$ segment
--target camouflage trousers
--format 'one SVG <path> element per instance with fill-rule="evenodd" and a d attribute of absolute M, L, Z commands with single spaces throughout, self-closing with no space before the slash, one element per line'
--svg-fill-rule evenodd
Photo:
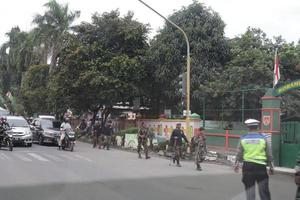
<path fill-rule="evenodd" d="M 143 149 L 145 153 L 146 158 L 148 156 L 148 152 L 147 139 L 143 138 L 139 138 L 138 141 L 137 151 L 140 157 L 141 150 L 143 146 Z"/>
<path fill-rule="evenodd" d="M 195 154 L 195 163 L 196 165 L 199 164 L 204 161 L 206 153 L 206 148 L 204 146 L 200 145 L 198 146 L 197 146 Z"/>

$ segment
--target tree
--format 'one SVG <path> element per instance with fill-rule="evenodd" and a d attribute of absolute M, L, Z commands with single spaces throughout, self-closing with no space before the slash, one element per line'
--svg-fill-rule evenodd
<path fill-rule="evenodd" d="M 63 5 L 59 4 L 56 0 L 51 0 L 43 6 L 47 8 L 46 12 L 42 15 L 39 14 L 34 17 L 33 23 L 37 25 L 37 26 L 34 30 L 36 34 L 36 39 L 35 37 L 36 42 L 43 46 L 45 50 L 46 56 L 51 56 L 50 71 L 53 71 L 57 65 L 58 58 L 62 47 L 61 46 L 64 34 L 68 32 L 73 21 L 80 16 L 80 11 L 70 12 L 68 5 Z M 46 64 L 47 60 L 44 64 Z"/>
<path fill-rule="evenodd" d="M 190 42 L 191 50 L 191 89 L 192 111 L 200 112 L 199 105 L 202 97 L 206 95 L 210 89 L 209 81 L 212 81 L 221 73 L 223 66 L 227 60 L 228 46 L 224 34 L 224 29 L 225 25 L 218 14 L 212 10 L 195 1 L 190 5 L 181 9 L 170 16 L 169 19 L 177 24 L 186 32 Z M 151 41 L 149 50 L 147 54 L 147 58 L 148 74 L 152 75 L 149 79 L 151 86 L 149 97 L 151 100 L 152 107 L 156 108 L 156 112 L 162 112 L 164 108 L 170 108 L 178 112 L 178 106 L 181 101 L 181 95 L 178 91 L 178 76 L 185 71 L 186 61 L 186 43 L 181 33 L 172 26 L 166 24 L 156 37 Z"/>
<path fill-rule="evenodd" d="M 49 101 L 48 103 L 49 93 L 48 87 L 49 77 L 49 65 L 32 65 L 34 66 L 30 66 L 29 70 L 26 72 L 24 80 L 21 89 L 20 99 L 21 99 L 25 109 L 25 112 L 29 115 L 31 115 L 35 113 L 48 113 L 51 111 L 49 107 Z"/>
<path fill-rule="evenodd" d="M 148 32 L 148 26 L 133 20 L 133 14 L 129 13 L 122 18 L 118 10 L 108 13 L 98 14 L 93 15 L 92 19 L 92 23 L 83 23 L 73 29 L 77 34 L 66 37 L 64 41 L 64 47 L 61 53 L 59 64 L 60 70 L 54 73 L 53 79 L 51 80 L 52 100 L 56 99 L 56 104 L 64 107 L 60 109 L 72 108 L 80 112 L 90 110 L 96 113 L 102 107 L 110 108 L 115 104 L 119 102 L 131 102 L 134 97 L 138 97 L 140 93 L 139 85 L 144 77 L 144 68 L 141 62 L 141 58 L 147 50 L 146 36 Z"/>

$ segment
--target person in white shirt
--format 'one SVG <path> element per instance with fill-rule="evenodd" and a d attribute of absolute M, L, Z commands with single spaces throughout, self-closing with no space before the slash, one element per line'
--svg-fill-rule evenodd
<path fill-rule="evenodd" d="M 69 122 L 69 118 L 65 118 L 64 122 L 61 124 L 60 129 L 60 138 L 58 144 L 59 145 L 58 149 L 60 150 L 61 148 L 62 142 L 65 137 L 66 132 L 68 132 L 72 130 L 71 126 Z"/>

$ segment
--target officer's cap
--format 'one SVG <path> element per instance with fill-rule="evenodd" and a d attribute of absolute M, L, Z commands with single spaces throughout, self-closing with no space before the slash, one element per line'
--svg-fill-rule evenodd
<path fill-rule="evenodd" d="M 261 122 L 255 119 L 247 119 L 244 123 L 248 126 L 259 126 L 260 123 Z"/>

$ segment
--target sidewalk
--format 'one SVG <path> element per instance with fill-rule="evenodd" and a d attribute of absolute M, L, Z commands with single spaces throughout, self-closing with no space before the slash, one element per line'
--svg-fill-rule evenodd
<path fill-rule="evenodd" d="M 235 161 L 236 149 L 227 149 L 227 150 L 222 147 L 213 147 L 209 146 L 208 148 L 209 152 L 214 153 L 216 153 L 217 157 L 218 162 L 219 161 L 223 160 L 222 164 L 223 163 L 226 164 L 233 165 Z M 295 169 L 291 168 L 275 166 L 275 170 L 274 168 L 275 173 L 279 174 L 294 175 L 295 173 Z"/>

